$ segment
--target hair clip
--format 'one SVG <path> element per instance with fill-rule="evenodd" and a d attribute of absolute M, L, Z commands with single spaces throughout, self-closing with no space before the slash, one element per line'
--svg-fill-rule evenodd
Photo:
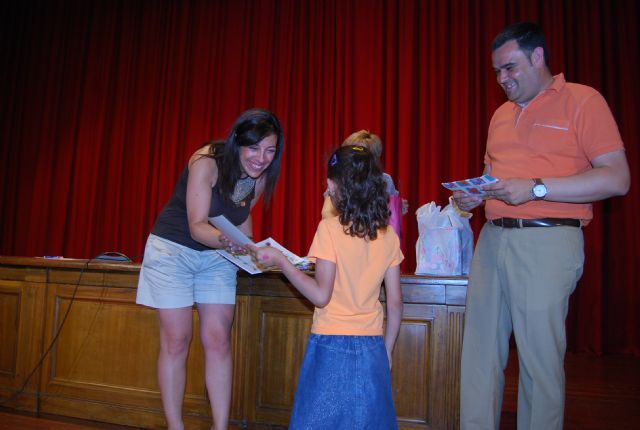
<path fill-rule="evenodd" d="M 354 151 L 363 152 L 364 150 L 365 149 L 361 146 L 353 146 L 352 149 Z"/>
<path fill-rule="evenodd" d="M 331 158 L 329 162 L 330 166 L 334 167 L 337 163 L 337 157 L 336 153 L 334 153 Z"/>

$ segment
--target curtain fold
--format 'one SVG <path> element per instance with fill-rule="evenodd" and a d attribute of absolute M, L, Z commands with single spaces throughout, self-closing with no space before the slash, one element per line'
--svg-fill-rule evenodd
<path fill-rule="evenodd" d="M 28 0 L 5 6 L 0 21 L 0 207 L 0 252 L 4 255 L 61 255 L 86 259 L 105 251 L 120 251 L 140 261 L 146 237 L 191 153 L 210 138 L 224 138 L 238 113 L 252 106 L 273 110 L 283 123 L 286 138 L 282 174 L 272 203 L 254 208 L 255 237 L 272 236 L 298 254 L 306 254 L 320 216 L 327 155 L 351 132 L 364 128 L 382 136 L 384 166 L 411 207 L 404 219 L 406 274 L 415 270 L 416 208 L 431 201 L 445 206 L 449 194 L 439 183 L 481 173 L 488 122 L 504 98 L 491 69 L 490 41 L 507 23 L 530 19 L 542 24 L 550 43 L 552 73 L 564 72 L 567 80 L 593 86 L 604 94 L 618 122 L 634 178 L 638 168 L 640 91 L 636 76 L 639 65 L 639 7 L 636 1 L 466 0 L 231 0 L 182 2 L 166 0 Z M 573 297 L 567 324 L 569 349 L 640 354 L 638 268 L 640 232 L 635 219 L 640 209 L 640 198 L 633 186 L 629 195 L 595 204 L 596 220 L 586 228 L 586 271 Z M 476 234 L 484 220 L 481 211 L 471 219 Z"/>

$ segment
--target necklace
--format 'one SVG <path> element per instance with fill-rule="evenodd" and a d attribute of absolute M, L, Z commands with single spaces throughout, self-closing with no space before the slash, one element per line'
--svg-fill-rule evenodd
<path fill-rule="evenodd" d="M 236 206 L 245 206 L 244 200 L 253 190 L 255 186 L 256 180 L 249 176 L 240 179 L 236 182 L 233 193 L 231 199 Z"/>

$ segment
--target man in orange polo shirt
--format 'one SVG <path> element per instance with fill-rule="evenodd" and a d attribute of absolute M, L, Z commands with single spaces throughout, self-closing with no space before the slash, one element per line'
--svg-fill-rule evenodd
<path fill-rule="evenodd" d="M 589 87 L 566 82 L 562 74 L 553 76 L 548 68 L 549 55 L 544 36 L 539 27 L 532 23 L 518 23 L 504 29 L 492 42 L 492 61 L 497 80 L 509 100 L 496 110 L 489 127 L 484 171 L 500 180 L 484 189 L 488 192 L 485 208 L 487 221 L 478 239 L 471 270 L 467 297 L 461 371 L 461 430 L 498 429 L 502 403 L 504 372 L 508 356 L 510 333 L 515 335 L 520 369 L 517 420 L 519 430 L 550 430 L 563 428 L 564 376 L 563 363 L 566 346 L 565 325 L 569 297 L 582 273 L 584 257 L 582 227 L 589 223 L 593 216 L 591 202 L 627 193 L 629 186 L 629 169 L 619 131 L 605 100 L 597 91 Z M 484 202 L 479 198 L 456 192 L 453 197 L 460 208 L 469 211 Z"/>

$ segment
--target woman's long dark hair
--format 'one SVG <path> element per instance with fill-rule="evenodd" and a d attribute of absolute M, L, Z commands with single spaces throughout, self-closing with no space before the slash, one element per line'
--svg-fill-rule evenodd
<path fill-rule="evenodd" d="M 376 159 L 368 149 L 360 146 L 342 146 L 333 153 L 329 160 L 328 176 L 337 186 L 337 192 L 333 197 L 333 201 L 339 214 L 339 221 L 344 227 L 345 233 L 362 238 L 377 239 L 378 229 L 386 229 L 390 214 L 388 207 L 388 196 L 381 169 Z"/>
<path fill-rule="evenodd" d="M 221 196 L 229 201 L 236 184 L 242 174 L 239 158 L 239 147 L 244 146 L 250 146 L 258 143 L 266 137 L 273 135 L 277 136 L 276 150 L 273 160 L 263 174 L 266 178 L 264 197 L 266 205 L 271 198 L 280 173 L 281 157 L 284 145 L 284 138 L 282 128 L 278 119 L 273 113 L 265 109 L 251 109 L 242 113 L 236 120 L 224 145 L 217 142 L 210 144 L 209 156 L 216 159 L 219 173 L 217 182 Z"/>

